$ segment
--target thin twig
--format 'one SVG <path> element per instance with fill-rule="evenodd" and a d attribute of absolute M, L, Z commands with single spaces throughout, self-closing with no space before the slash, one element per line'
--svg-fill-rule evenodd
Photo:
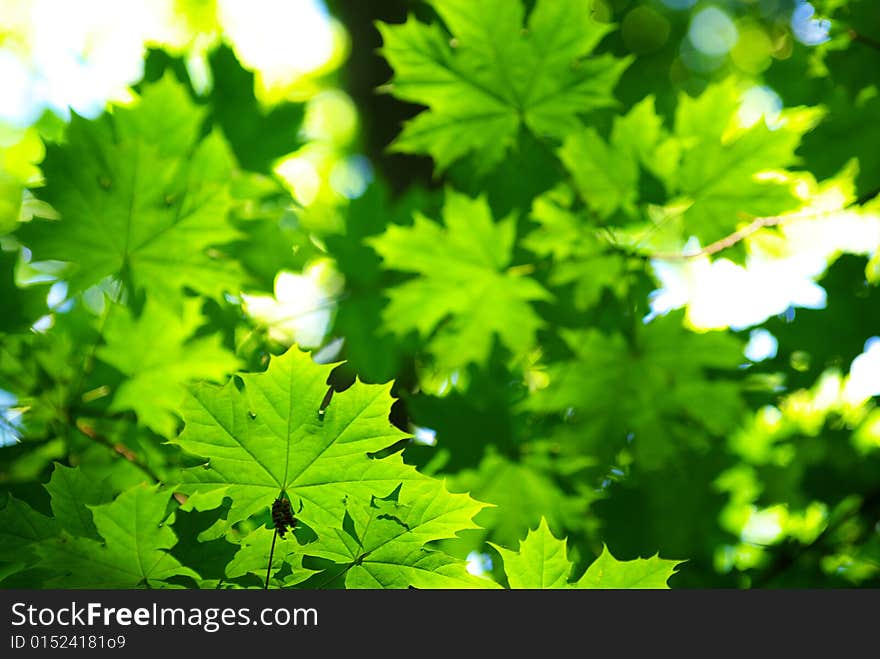
<path fill-rule="evenodd" d="M 649 255 L 651 259 L 672 261 L 673 260 L 686 260 L 715 254 L 731 247 L 762 228 L 775 226 L 796 216 L 774 216 L 770 217 L 758 217 L 745 227 L 696 251 L 688 253 L 677 253 L 673 252 L 661 253 L 656 253 Z"/>
<path fill-rule="evenodd" d="M 849 29 L 849 36 L 851 40 L 868 46 L 876 50 L 880 50 L 880 41 L 862 34 L 853 29 Z"/>
<path fill-rule="evenodd" d="M 162 480 L 151 467 L 141 460 L 138 455 L 122 443 L 115 443 L 97 432 L 93 427 L 85 422 L 81 419 L 76 419 L 76 428 L 87 437 L 95 442 L 108 448 L 129 462 L 142 471 L 156 483 L 161 483 Z"/>
<path fill-rule="evenodd" d="M 741 229 L 694 252 L 686 253 L 669 252 L 665 253 L 654 253 L 645 255 L 647 259 L 672 261 L 679 260 L 688 260 L 699 257 L 713 255 L 731 247 L 763 228 L 776 226 L 788 221 L 795 220 L 815 219 L 828 216 L 846 210 L 849 206 L 842 209 L 800 214 L 769 216 L 756 218 L 749 224 Z"/>
<path fill-rule="evenodd" d="M 671 221 L 679 218 L 684 214 L 685 210 L 680 210 L 676 212 L 669 213 L 659 221 L 648 227 L 637 239 L 633 249 L 636 250 L 641 247 L 643 243 Z"/>

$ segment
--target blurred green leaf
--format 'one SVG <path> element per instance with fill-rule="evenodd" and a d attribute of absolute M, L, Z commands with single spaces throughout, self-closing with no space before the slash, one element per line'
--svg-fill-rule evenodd
<path fill-rule="evenodd" d="M 493 337 L 497 335 L 502 343 L 517 355 L 529 349 L 542 322 L 529 302 L 549 298 L 549 294 L 534 280 L 510 268 L 515 228 L 512 216 L 495 223 L 485 198 L 472 199 L 448 189 L 445 200 L 442 226 L 417 213 L 413 227 L 390 226 L 384 235 L 366 240 L 382 257 L 386 268 L 420 275 L 390 290 L 390 303 L 383 313 L 383 320 L 387 329 L 402 336 L 413 330 L 430 340 L 429 349 L 441 372 L 450 373 L 471 363 L 484 364 L 492 348 Z"/>

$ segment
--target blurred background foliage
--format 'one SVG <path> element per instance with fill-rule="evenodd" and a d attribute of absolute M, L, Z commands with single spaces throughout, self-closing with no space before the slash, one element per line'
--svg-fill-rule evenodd
<path fill-rule="evenodd" d="M 474 159 L 460 159 L 441 173 L 429 156 L 389 150 L 402 125 L 426 108 L 398 100 L 377 24 L 439 20 L 433 5 L 415 0 L 145 0 L 141 2 L 0 0 L 0 408 L 0 480 L 4 491 L 48 511 L 45 483 L 54 460 L 80 468 L 122 490 L 148 473 L 173 482 L 182 460 L 166 442 L 179 425 L 173 416 L 153 424 L 113 400 L 133 368 L 113 358 L 114 339 L 103 323 L 109 301 L 121 299 L 110 280 L 81 291 L 69 291 L 63 263 L 34 261 L 15 235 L 20 224 L 55 214 L 41 193 L 46 145 L 62 141 L 70 117 L 96 118 L 109 104 L 124 108 L 151 84 L 170 77 L 183 83 L 207 117 L 204 129 L 220 128 L 238 165 L 231 180 L 231 218 L 238 236 L 230 250 L 244 273 L 241 289 L 199 299 L 195 315 L 172 312 L 157 327 L 179 322 L 177 342 L 209 337 L 224 354 L 203 377 L 266 366 L 267 356 L 297 343 L 323 362 L 345 361 L 332 374 L 332 385 L 395 380 L 392 422 L 414 435 L 401 448 L 407 461 L 494 506 L 477 515 L 481 530 L 464 532 L 443 549 L 468 560 L 471 571 L 499 573 L 498 557 L 487 541 L 513 548 L 544 517 L 582 568 L 607 546 L 621 560 L 655 554 L 689 561 L 669 582 L 677 587 L 828 587 L 880 585 L 880 309 L 877 293 L 880 171 L 880 6 L 872 0 L 594 0 L 593 19 L 615 25 L 596 50 L 631 60 L 613 91 L 618 104 L 589 113 L 589 124 L 608 137 L 617 118 L 650 96 L 665 126 L 674 126 L 685 96 L 696 97 L 726 81 L 737 85 L 736 112 L 743 126 L 775 122 L 786 108 L 820 108 L 821 117 L 796 145 L 792 181 L 803 189 L 802 206 L 839 211 L 836 221 L 804 230 L 769 228 L 753 234 L 728 251 L 682 260 L 639 258 L 605 263 L 603 272 L 559 276 L 550 271 L 564 256 L 519 238 L 505 263 L 530 275 L 554 295 L 534 303 L 542 322 L 536 345 L 522 351 L 496 340 L 484 361 L 450 369 L 437 359 L 423 333 L 391 331 L 386 312 L 390 292 L 411 278 L 382 264 L 377 245 L 390 228 L 412 228 L 414 213 L 438 221 L 451 190 L 485 198 L 494 220 L 514 216 L 517 236 L 533 235 L 543 221 L 534 202 L 557 186 L 563 164 L 546 142 L 523 130 L 499 167 L 484 173 Z M 644 207 L 670 207 L 658 177 L 641 175 L 638 193 Z M 700 244 L 658 236 L 651 249 L 698 249 Z M 574 286 L 581 276 L 601 282 L 592 293 Z M 179 536 L 196 521 L 180 514 Z M 564 199 L 556 211 L 580 213 Z M 583 257 L 572 247 L 574 269 Z"/>

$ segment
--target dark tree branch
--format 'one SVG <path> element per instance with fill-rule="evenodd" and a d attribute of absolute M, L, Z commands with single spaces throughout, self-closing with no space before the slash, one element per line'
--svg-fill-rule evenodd
<path fill-rule="evenodd" d="M 863 44 L 869 47 L 880 51 L 880 41 L 860 33 L 854 29 L 849 29 L 849 35 L 852 41 Z"/>
<path fill-rule="evenodd" d="M 829 525 L 810 543 L 799 547 L 795 550 L 790 552 L 778 553 L 769 567 L 757 578 L 752 583 L 753 588 L 765 587 L 783 575 L 803 558 L 807 554 L 821 549 L 829 539 L 846 523 L 861 513 L 868 513 L 876 508 L 880 507 L 880 489 L 868 493 L 861 503 Z"/>

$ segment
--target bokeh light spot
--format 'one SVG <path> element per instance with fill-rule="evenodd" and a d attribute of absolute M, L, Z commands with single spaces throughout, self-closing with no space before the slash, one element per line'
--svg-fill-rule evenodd
<path fill-rule="evenodd" d="M 720 56 L 729 53 L 736 44 L 738 39 L 738 32 L 736 26 L 728 15 L 719 8 L 710 6 L 696 14 L 693 18 L 688 33 L 688 38 L 697 50 L 706 55 L 713 56 Z"/>
<path fill-rule="evenodd" d="M 764 329 L 757 329 L 750 332 L 750 339 L 744 351 L 745 356 L 752 362 L 758 362 L 775 357 L 778 349 L 778 340 L 768 331 Z"/>
<path fill-rule="evenodd" d="M 750 21 L 742 21 L 737 25 L 738 37 L 735 45 L 729 54 L 738 68 L 750 74 L 757 74 L 766 70 L 772 62 L 773 44 L 769 36 L 762 26 Z"/>

